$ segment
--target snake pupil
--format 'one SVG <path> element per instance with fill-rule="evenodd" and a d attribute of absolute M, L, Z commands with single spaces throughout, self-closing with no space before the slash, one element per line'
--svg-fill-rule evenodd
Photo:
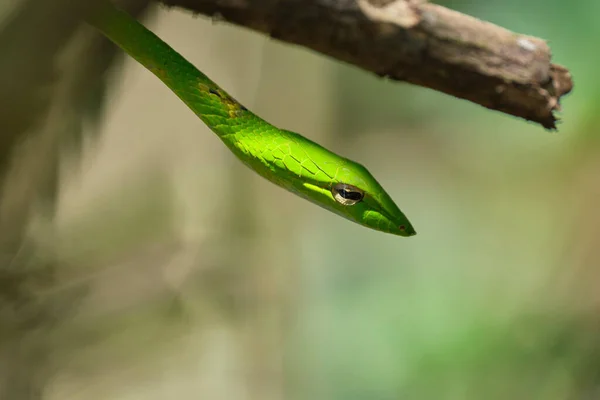
<path fill-rule="evenodd" d="M 363 199 L 364 195 L 363 191 L 351 185 L 341 183 L 335 184 L 332 189 L 332 194 L 335 200 L 339 203 L 346 206 L 353 205 L 359 202 Z"/>
<path fill-rule="evenodd" d="M 354 191 L 350 191 L 343 189 L 342 189 L 337 192 L 341 195 L 340 196 L 344 198 L 344 199 L 357 201 L 362 199 L 362 195 L 360 192 Z"/>

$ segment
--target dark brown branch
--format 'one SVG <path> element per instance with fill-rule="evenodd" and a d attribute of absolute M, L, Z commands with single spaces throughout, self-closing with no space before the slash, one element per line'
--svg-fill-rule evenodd
<path fill-rule="evenodd" d="M 573 84 L 568 70 L 551 62 L 550 50 L 546 42 L 538 38 L 517 34 L 500 27 L 437 5 L 414 0 L 160 0 L 165 4 L 184 8 L 261 32 L 276 39 L 306 47 L 393 80 L 404 81 L 430 88 L 479 104 L 485 107 L 536 122 L 548 129 L 555 129 L 556 118 L 554 112 L 560 110 L 560 98 L 572 90 Z"/>

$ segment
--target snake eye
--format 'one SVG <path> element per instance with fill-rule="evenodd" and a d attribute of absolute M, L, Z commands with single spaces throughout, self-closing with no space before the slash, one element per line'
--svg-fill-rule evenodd
<path fill-rule="evenodd" d="M 332 187 L 332 194 L 335 200 L 339 203 L 343 205 L 348 206 L 353 205 L 361 201 L 364 197 L 364 192 L 356 187 L 348 184 L 338 183 Z"/>

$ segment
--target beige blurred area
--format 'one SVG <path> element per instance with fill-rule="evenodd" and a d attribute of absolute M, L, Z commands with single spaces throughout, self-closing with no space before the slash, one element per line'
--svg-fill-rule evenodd
<path fill-rule="evenodd" d="M 129 58 L 111 72 L 109 100 L 97 139 L 86 143 L 78 168 L 66 167 L 57 213 L 58 235 L 49 244 L 67 266 L 61 285 L 85 285 L 86 291 L 70 320 L 58 329 L 57 340 L 68 348 L 49 384 L 48 398 L 123 399 L 144 398 L 283 399 L 283 340 L 288 310 L 294 314 L 301 283 L 293 275 L 303 256 L 299 232 L 309 228 L 311 206 L 257 177 L 232 156 L 213 133 L 156 78 Z M 277 123 L 310 133 L 313 138 L 325 141 L 331 120 L 328 105 L 331 93 L 326 84 L 331 66 L 315 55 L 281 46 L 253 33 L 192 16 L 181 11 L 159 9 L 147 23 L 152 30 L 253 110 Z M 286 71 L 292 71 L 303 84 L 298 86 Z"/>
<path fill-rule="evenodd" d="M 67 313 L 59 304 L 55 323 L 41 325 L 35 334 L 28 330 L 10 344 L 38 347 L 37 351 L 24 350 L 33 374 L 42 367 L 44 399 L 210 398 L 215 399 L 283 399 L 283 356 L 281 347 L 286 310 L 295 308 L 296 293 L 302 286 L 292 273 L 304 250 L 297 234 L 310 224 L 310 206 L 255 176 L 238 162 L 209 130 L 177 98 L 152 75 L 127 57 L 110 70 L 106 107 L 99 126 L 83 124 L 83 142 L 76 157 L 63 151 L 55 215 L 50 223 L 42 210 L 33 214 L 30 231 L 41 257 L 52 257 L 57 264 L 53 283 L 35 291 L 36 302 L 75 302 Z M 327 62 L 306 52 L 290 51 L 255 34 L 175 10 L 155 9 L 147 23 L 149 27 L 247 105 L 277 123 L 292 125 L 318 139 L 326 139 L 331 92 L 327 86 Z M 284 71 L 293 69 L 305 83 L 298 86 Z M 42 132 L 36 139 L 43 146 L 54 140 Z M 31 148 L 23 150 L 24 157 L 36 151 Z M 27 178 L 17 171 L 15 180 Z"/>
<path fill-rule="evenodd" d="M 598 398 L 600 383 L 597 305 L 598 247 L 598 84 L 590 54 L 583 58 L 578 38 L 600 33 L 582 4 L 566 17 L 559 5 L 544 7 L 544 18 L 538 19 L 542 0 L 527 7 L 515 1 L 447 5 L 518 31 L 549 38 L 558 62 L 573 69 L 577 92 L 566 99 L 558 133 L 424 89 L 386 81 L 302 48 L 276 42 L 258 34 L 174 8 L 155 7 L 144 13 L 142 0 L 127 3 L 153 31 L 254 112 L 275 125 L 298 132 L 339 153 L 365 164 L 409 216 L 419 234 L 411 239 L 385 235 L 348 222 L 272 185 L 242 165 L 208 128 L 157 79 L 86 26 L 68 31 L 68 21 L 45 29 L 41 1 L 25 0 L 1 4 L 0 47 L 0 160 L 6 172 L 0 206 L 0 400 L 151 400 L 156 399 L 267 400 L 520 399 L 569 400 Z M 27 35 L 27 23 L 39 27 L 41 33 Z"/>

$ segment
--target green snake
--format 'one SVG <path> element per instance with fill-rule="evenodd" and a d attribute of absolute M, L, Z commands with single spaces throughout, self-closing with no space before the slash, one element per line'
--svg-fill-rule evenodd
<path fill-rule="evenodd" d="M 411 223 L 380 184 L 363 165 L 338 155 L 316 143 L 296 133 L 275 127 L 247 109 L 167 44 L 131 16 L 108 2 L 102 1 L 97 9 L 87 17 L 87 22 L 94 27 L 162 81 L 199 117 L 244 164 L 271 182 L 321 207 L 358 224 L 379 231 L 407 237 L 417 234 Z"/>

